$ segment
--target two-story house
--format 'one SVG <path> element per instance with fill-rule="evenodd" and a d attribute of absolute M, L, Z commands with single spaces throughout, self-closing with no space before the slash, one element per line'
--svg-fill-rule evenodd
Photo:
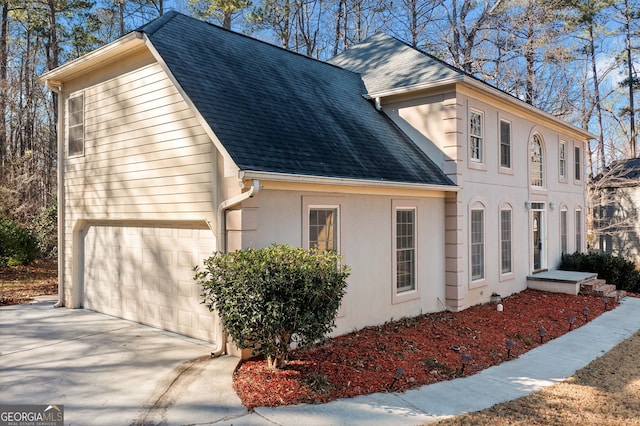
<path fill-rule="evenodd" d="M 338 251 L 352 270 L 337 325 L 336 334 L 398 318 L 447 309 L 456 310 L 487 301 L 494 291 L 504 296 L 523 290 L 531 273 L 558 265 L 561 252 L 580 250 L 584 244 L 582 155 L 588 134 L 388 36 L 379 34 L 324 63 L 171 11 L 117 41 L 43 75 L 41 80 L 59 96 L 59 127 L 60 305 L 92 309 L 222 344 L 218 321 L 202 306 L 191 268 L 214 251 L 268 246 L 275 242 Z"/>

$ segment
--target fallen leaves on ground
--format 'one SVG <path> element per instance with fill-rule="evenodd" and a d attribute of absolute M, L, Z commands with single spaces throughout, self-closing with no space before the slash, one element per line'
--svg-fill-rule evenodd
<path fill-rule="evenodd" d="M 58 290 L 57 281 L 57 261 L 53 260 L 39 260 L 26 265 L 7 267 L 0 268 L 0 306 L 7 305 L 11 305 L 31 302 L 34 296 L 48 295 L 57 294 Z"/>
<path fill-rule="evenodd" d="M 443 312 L 408 318 L 364 329 L 327 340 L 324 344 L 307 349 L 293 352 L 285 368 L 273 371 L 268 369 L 263 359 L 252 359 L 241 363 L 234 375 L 234 388 L 247 408 L 305 403 L 322 403 L 341 398 L 386 391 L 403 391 L 423 385 L 470 375 L 524 353 L 549 340 L 554 339 L 582 325 L 613 307 L 610 301 L 606 307 L 602 298 L 526 290 L 502 301 L 503 311 L 499 312 L 494 304 L 478 305 L 457 313 Z M 513 348 L 508 352 L 507 341 L 513 342 Z M 545 329 L 544 336 L 540 336 L 540 328 Z"/>

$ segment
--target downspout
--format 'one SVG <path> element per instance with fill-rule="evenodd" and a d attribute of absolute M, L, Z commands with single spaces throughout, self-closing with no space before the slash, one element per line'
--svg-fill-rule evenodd
<path fill-rule="evenodd" d="M 256 195 L 260 191 L 259 179 L 253 179 L 251 188 L 247 191 L 226 200 L 219 204 L 217 211 L 217 251 L 223 252 L 227 252 L 226 235 L 226 229 L 225 212 L 230 208 Z"/>
<path fill-rule="evenodd" d="M 220 203 L 217 209 L 217 221 L 216 225 L 217 231 L 217 241 L 216 243 L 218 252 L 227 252 L 226 235 L 226 227 L 225 214 L 228 209 L 239 204 L 244 201 L 254 196 L 259 192 L 260 188 L 259 179 L 253 179 L 251 188 L 247 191 L 226 200 Z M 217 357 L 226 354 L 226 342 L 228 337 L 226 331 L 223 326 L 222 332 L 221 347 L 216 351 L 211 353 L 211 357 Z"/>
<path fill-rule="evenodd" d="M 57 190 L 58 242 L 58 300 L 52 307 L 57 308 L 64 306 L 64 296 L 63 289 L 64 275 L 63 271 L 64 267 L 64 220 L 65 216 L 64 205 L 64 150 L 61 141 L 62 135 L 61 135 L 63 111 L 62 104 L 63 100 L 62 93 L 62 83 L 50 81 L 48 78 L 45 82 L 45 86 L 57 95 L 58 120 L 56 124 L 57 128 L 57 145 L 58 149 L 57 156 L 57 182 L 58 186 Z"/>

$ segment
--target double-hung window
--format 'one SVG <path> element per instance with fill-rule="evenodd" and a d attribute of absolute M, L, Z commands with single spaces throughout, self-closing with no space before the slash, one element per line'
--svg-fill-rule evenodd
<path fill-rule="evenodd" d="M 415 209 L 401 208 L 397 208 L 396 213 L 396 289 L 398 293 L 415 290 L 416 288 L 416 261 L 415 228 L 416 222 Z"/>
<path fill-rule="evenodd" d="M 485 262 L 484 237 L 484 209 L 479 209 L 475 208 L 471 210 L 471 277 L 473 281 L 480 280 L 485 277 L 484 262 Z"/>
<path fill-rule="evenodd" d="M 67 103 L 68 125 L 68 133 L 67 137 L 68 141 L 68 156 L 76 156 L 84 154 L 84 98 L 83 93 L 69 98 Z"/>
<path fill-rule="evenodd" d="M 308 230 L 308 244 L 309 248 L 314 248 L 323 251 L 338 251 L 338 206 L 331 206 L 327 207 L 323 206 L 316 207 L 312 206 L 309 207 Z"/>
<path fill-rule="evenodd" d="M 561 179 L 566 179 L 567 177 L 567 168 L 566 147 L 567 145 L 565 141 L 560 141 L 559 148 L 559 174 Z"/>
<path fill-rule="evenodd" d="M 581 209 L 577 209 L 575 212 L 575 244 L 576 252 L 581 252 L 582 246 L 582 213 Z"/>
<path fill-rule="evenodd" d="M 512 210 L 504 207 L 500 212 L 500 229 L 501 251 L 501 274 L 508 274 L 513 272 L 512 267 Z"/>
<path fill-rule="evenodd" d="M 508 121 L 500 120 L 500 166 L 504 168 L 511 168 L 511 123 Z"/>
<path fill-rule="evenodd" d="M 567 224 L 567 208 L 562 208 L 560 212 L 560 234 L 561 250 L 561 254 L 566 254 L 568 253 Z"/>
<path fill-rule="evenodd" d="M 582 175 L 582 155 L 581 150 L 579 146 L 575 146 L 574 149 L 575 172 L 575 181 L 581 181 Z"/>
<path fill-rule="evenodd" d="M 398 200 L 392 201 L 392 258 L 393 280 L 392 303 L 399 303 L 419 298 L 418 267 L 418 248 L 417 239 L 418 231 L 417 214 L 418 210 L 416 205 L 412 201 Z"/>
<path fill-rule="evenodd" d="M 471 161 L 480 163 L 483 162 L 483 115 L 480 113 L 472 110 L 469 117 L 470 151 L 470 157 Z"/>

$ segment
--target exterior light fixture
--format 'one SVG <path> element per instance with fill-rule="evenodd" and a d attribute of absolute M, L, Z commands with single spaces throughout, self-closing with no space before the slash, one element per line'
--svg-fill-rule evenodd
<path fill-rule="evenodd" d="M 464 374 L 465 366 L 468 365 L 472 357 L 470 354 L 461 354 L 461 362 L 462 364 L 461 373 Z"/>
<path fill-rule="evenodd" d="M 568 318 L 569 326 L 569 331 L 571 331 L 573 326 L 576 319 L 576 317 L 572 315 L 571 314 Z"/>
<path fill-rule="evenodd" d="M 589 309 L 590 308 L 586 307 L 584 308 L 583 309 L 583 314 L 585 317 L 585 322 L 587 322 L 590 320 L 588 319 L 589 313 Z"/>
<path fill-rule="evenodd" d="M 507 339 L 506 342 L 505 341 L 507 351 L 508 359 L 511 358 L 511 351 L 514 347 L 515 346 L 515 342 L 513 340 L 509 339 Z"/>
<path fill-rule="evenodd" d="M 546 335 L 547 331 L 544 327 L 540 327 L 539 329 L 538 327 L 538 331 L 540 338 L 540 342 L 542 345 L 544 337 Z"/>
<path fill-rule="evenodd" d="M 394 377 L 394 378 L 391 384 L 388 389 L 391 389 L 399 379 L 401 379 L 405 374 L 406 373 L 405 370 L 399 367 L 395 370 Z"/>

